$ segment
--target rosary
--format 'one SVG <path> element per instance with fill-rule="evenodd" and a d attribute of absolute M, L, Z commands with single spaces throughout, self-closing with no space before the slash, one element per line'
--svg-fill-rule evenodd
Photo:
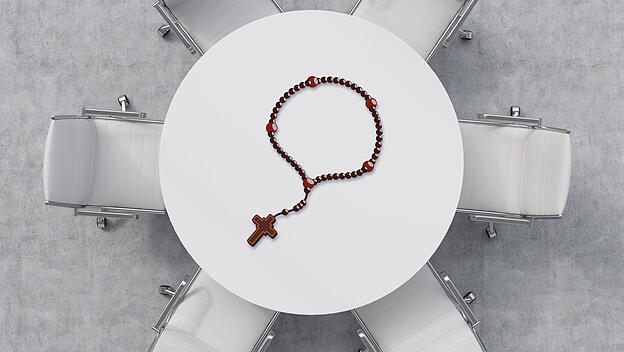
<path fill-rule="evenodd" d="M 253 216 L 252 221 L 256 227 L 255 232 L 247 239 L 248 245 L 255 246 L 263 236 L 276 237 L 277 233 L 273 225 L 279 215 L 286 216 L 292 212 L 297 212 L 307 205 L 307 199 L 309 192 L 317 185 L 324 181 L 356 178 L 372 171 L 381 151 L 382 143 L 382 129 L 381 120 L 376 109 L 377 101 L 356 84 L 342 78 L 329 76 L 318 78 L 310 75 L 305 81 L 295 85 L 282 95 L 273 108 L 266 129 L 270 142 L 278 154 L 297 171 L 302 179 L 305 197 L 290 209 L 284 209 L 280 212 L 262 217 L 257 214 Z M 370 159 L 363 162 L 361 168 L 350 172 L 334 173 L 328 173 L 312 178 L 308 176 L 302 166 L 296 161 L 280 146 L 275 137 L 278 127 L 276 120 L 279 112 L 284 103 L 297 92 L 308 87 L 314 88 L 321 84 L 338 84 L 351 89 L 364 98 L 366 107 L 372 114 L 376 129 L 376 142 Z"/>

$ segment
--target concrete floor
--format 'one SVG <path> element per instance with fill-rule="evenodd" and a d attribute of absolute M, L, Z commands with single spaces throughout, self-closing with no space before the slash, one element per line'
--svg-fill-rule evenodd
<path fill-rule="evenodd" d="M 93 218 L 73 217 L 70 210 L 43 206 L 41 167 L 49 114 L 78 113 L 82 106 L 117 108 L 116 96 L 127 92 L 136 108 L 156 119 L 163 119 L 174 91 L 195 60 L 173 37 L 163 41 L 154 31 L 162 22 L 148 0 L 0 1 L 0 206 L 0 281 L 6 289 L 0 290 L 0 351 L 145 351 L 155 334 L 149 328 L 167 301 L 155 292 L 160 283 L 176 283 L 196 267 L 179 242 L 167 218 L 146 216 L 138 221 L 114 221 L 106 232 L 96 229 Z M 446 238 L 431 261 L 451 274 L 460 288 L 471 288 L 479 297 L 472 307 L 483 322 L 479 330 L 490 351 L 624 351 L 624 303 L 620 296 L 624 285 L 624 187 L 620 184 L 624 177 L 624 98 L 624 1 L 597 1 L 529 0 L 523 1 L 481 0 L 464 27 L 476 32 L 473 42 L 454 41 L 451 47 L 438 53 L 430 62 L 447 89 L 460 117 L 473 117 L 479 112 L 506 113 L 511 104 L 521 104 L 525 115 L 543 117 L 547 124 L 573 130 L 573 175 L 566 214 L 562 220 L 537 222 L 532 226 L 498 225 L 499 238 L 487 241 L 482 224 L 471 223 L 463 216 L 457 216 Z M 321 317 L 282 316 L 276 327 L 278 334 L 271 351 L 353 351 L 360 345 L 353 334 L 356 324 L 347 313 Z M 331 5 L 338 9 L 349 8 L 348 1 L 283 1 L 286 9 Z"/>

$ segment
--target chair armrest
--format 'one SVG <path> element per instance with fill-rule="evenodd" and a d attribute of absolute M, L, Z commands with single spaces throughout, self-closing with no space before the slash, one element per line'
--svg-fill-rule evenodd
<path fill-rule="evenodd" d="M 536 126 L 541 126 L 542 120 L 541 118 L 524 117 L 518 116 L 499 115 L 495 114 L 479 113 L 477 117 L 478 120 L 483 120 L 500 122 L 509 123 L 518 123 L 531 125 Z"/>
<path fill-rule="evenodd" d="M 83 116 L 94 117 L 109 117 L 129 119 L 142 119 L 146 117 L 146 114 L 142 112 L 126 111 L 111 110 L 90 108 L 83 108 L 82 113 Z"/>
<path fill-rule="evenodd" d="M 454 302 L 456 306 L 462 315 L 465 321 L 472 327 L 474 327 L 479 324 L 479 321 L 471 310 L 466 303 L 456 287 L 450 278 L 445 272 L 441 272 L 439 275 L 442 281 L 443 287 L 448 295 Z"/>
<path fill-rule="evenodd" d="M 452 21 L 446 29 L 442 37 L 441 45 L 445 48 L 448 47 L 453 36 L 456 33 L 476 4 L 478 0 L 466 0 Z"/>
<path fill-rule="evenodd" d="M 178 286 L 178 287 L 161 314 L 156 322 L 151 328 L 160 334 L 168 322 L 179 303 L 181 302 L 188 291 L 191 285 L 196 278 L 199 273 L 201 269 L 198 269 L 192 277 L 186 276 L 184 278 Z"/>
<path fill-rule="evenodd" d="M 172 12 L 166 5 L 162 0 L 158 0 L 152 5 L 159 13 L 167 23 L 176 35 L 183 43 L 188 50 L 193 54 L 198 53 L 201 55 L 205 54 L 199 46 L 192 38 L 185 28 L 181 24 Z"/>

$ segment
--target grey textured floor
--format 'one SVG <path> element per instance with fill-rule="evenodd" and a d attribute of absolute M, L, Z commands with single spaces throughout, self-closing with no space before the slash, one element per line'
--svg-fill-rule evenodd
<path fill-rule="evenodd" d="M 166 217 L 145 217 L 137 221 L 115 221 L 106 233 L 96 229 L 92 218 L 73 217 L 67 209 L 44 207 L 41 174 L 43 147 L 50 113 L 78 113 L 82 105 L 117 109 L 115 97 L 126 92 L 138 110 L 146 111 L 152 118 L 163 119 L 174 91 L 195 60 L 177 41 L 159 39 L 154 30 L 162 23 L 148 0 L 22 1 L 0 0 L 0 195 L 0 307 L 0 351 L 145 351 L 154 335 L 149 328 L 166 301 L 155 292 L 161 282 L 175 283 L 195 265 L 182 247 Z M 437 54 L 430 62 L 446 87 L 460 117 L 473 117 L 479 112 L 506 112 L 511 104 L 521 104 L 526 115 L 543 117 L 548 124 L 573 130 L 573 176 L 565 219 L 557 221 L 541 221 L 529 227 L 499 225 L 499 238 L 486 240 L 482 226 L 457 215 L 449 233 L 431 261 L 454 276 L 457 286 L 474 290 L 479 297 L 472 307 L 483 322 L 479 329 L 490 351 L 624 351 L 623 253 L 624 177 L 624 98 L 624 1 L 507 0 L 481 0 L 465 26 L 476 32 L 473 42 L 454 41 L 452 47 Z M 320 317 L 282 316 L 276 328 L 279 334 L 272 351 L 354 351 L 359 344 L 352 333 L 356 325 L 348 314 Z M 284 1 L 285 8 L 325 6 L 320 1 Z M 341 10 L 349 7 L 348 1 L 332 4 Z"/>

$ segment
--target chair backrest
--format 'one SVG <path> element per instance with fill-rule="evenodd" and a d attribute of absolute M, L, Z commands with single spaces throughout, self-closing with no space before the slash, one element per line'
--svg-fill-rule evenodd
<path fill-rule="evenodd" d="M 234 295 L 219 285 L 201 270 L 158 338 L 153 348 L 153 352 L 232 352 L 251 351 L 269 324 L 275 312 L 252 304 Z"/>
<path fill-rule="evenodd" d="M 439 46 L 441 46 L 463 20 L 475 2 L 471 0 L 361 0 L 354 12 L 353 15 L 367 19 L 389 30 L 405 41 L 423 57 L 427 60 Z"/>
<path fill-rule="evenodd" d="M 571 147 L 570 134 L 564 131 L 536 128 L 526 128 L 505 124 L 480 123 L 468 120 L 460 120 L 460 128 L 462 136 L 464 153 L 464 173 L 462 190 L 458 208 L 465 209 L 537 216 L 556 216 L 563 214 L 569 190 L 571 171 Z"/>
<path fill-rule="evenodd" d="M 363 307 L 356 309 L 356 311 L 383 352 L 481 352 L 482 350 L 477 337 L 460 312 L 451 300 L 431 269 L 426 265 L 401 287 L 381 299 Z"/>
<path fill-rule="evenodd" d="M 43 166 L 45 201 L 74 205 L 86 205 L 120 207 L 155 210 L 165 210 L 161 192 L 158 168 L 158 156 L 162 125 L 153 123 L 128 122 L 119 120 L 96 119 L 77 117 L 66 119 L 55 119 L 51 120 L 46 143 Z"/>
<path fill-rule="evenodd" d="M 171 11 L 175 17 L 201 49 L 200 53 L 208 49 L 223 37 L 242 26 L 255 20 L 264 17 L 275 14 L 280 13 L 278 6 L 271 0 L 238 0 L 234 1 L 228 0 L 162 0 Z"/>

